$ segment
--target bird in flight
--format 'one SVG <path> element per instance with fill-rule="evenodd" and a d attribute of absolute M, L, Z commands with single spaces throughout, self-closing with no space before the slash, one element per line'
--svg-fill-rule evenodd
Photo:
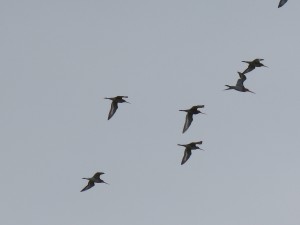
<path fill-rule="evenodd" d="M 107 183 L 101 179 L 100 178 L 101 175 L 106 174 L 102 172 L 98 172 L 96 173 L 95 173 L 93 177 L 89 178 L 83 178 L 81 179 L 85 179 L 89 181 L 87 185 L 88 186 L 86 186 L 80 191 L 82 192 L 87 190 L 91 188 L 96 184 L 94 183 L 102 183 L 109 184 Z"/>
<path fill-rule="evenodd" d="M 185 147 L 184 155 L 182 159 L 181 164 L 182 165 L 189 159 L 192 153 L 192 150 L 197 150 L 195 149 L 204 150 L 200 148 L 196 145 L 201 145 L 202 143 L 202 141 L 198 141 L 200 142 L 192 142 L 188 144 L 179 144 L 177 145 Z"/>
<path fill-rule="evenodd" d="M 112 100 L 111 106 L 108 117 L 108 120 L 113 116 L 118 108 L 118 103 L 130 103 L 123 99 L 124 98 L 128 98 L 128 96 L 115 96 L 117 97 L 106 98 L 108 97 L 104 98 L 107 99 Z"/>
<path fill-rule="evenodd" d="M 260 62 L 264 60 L 265 59 L 257 59 L 259 58 L 255 59 L 252 61 L 241 61 L 247 63 L 248 63 L 248 67 L 243 71 L 243 74 L 245 74 L 252 71 L 253 70 L 257 67 L 265 67 L 269 68 Z"/>
<path fill-rule="evenodd" d="M 206 114 L 197 109 L 202 108 L 204 108 L 204 105 L 197 105 L 190 108 L 191 109 L 184 110 L 180 110 L 178 111 L 183 111 L 187 113 L 186 117 L 185 122 L 182 133 L 184 133 L 190 126 L 193 120 L 193 115 L 196 114 L 200 114 L 198 113 Z"/>
<path fill-rule="evenodd" d="M 280 0 L 278 7 L 279 8 L 283 6 L 288 0 Z"/>
<path fill-rule="evenodd" d="M 246 79 L 247 79 L 245 75 L 246 74 L 244 74 L 240 72 L 238 72 L 238 73 L 240 77 L 240 80 L 239 78 L 235 86 L 226 85 L 224 85 L 228 88 L 224 90 L 228 90 L 232 89 L 242 92 L 250 92 L 256 94 L 243 86 L 245 85 L 243 84 Z"/>

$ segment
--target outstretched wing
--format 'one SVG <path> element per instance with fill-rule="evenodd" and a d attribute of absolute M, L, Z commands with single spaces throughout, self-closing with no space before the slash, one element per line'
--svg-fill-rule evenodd
<path fill-rule="evenodd" d="M 183 158 L 182 159 L 181 165 L 182 165 L 190 158 L 191 154 L 192 154 L 191 149 L 186 148 L 184 154 Z"/>
<path fill-rule="evenodd" d="M 184 126 L 183 131 L 183 133 L 188 129 L 191 124 L 193 120 L 193 114 L 189 113 L 187 113 Z"/>
<path fill-rule="evenodd" d="M 264 60 L 265 59 L 257 58 L 252 61 L 254 62 L 260 62 Z"/>
<path fill-rule="evenodd" d="M 243 84 L 246 79 L 247 79 L 244 73 L 242 73 L 238 72 L 238 73 L 240 77 L 240 80 L 239 78 L 236 84 L 236 86 L 243 87 L 244 85 Z"/>
<path fill-rule="evenodd" d="M 244 73 L 238 72 L 239 75 L 242 80 L 245 81 L 247 78 Z"/>
<path fill-rule="evenodd" d="M 116 98 L 122 99 L 123 98 L 128 98 L 128 96 L 116 96 Z"/>
<path fill-rule="evenodd" d="M 243 85 L 244 81 L 243 79 L 238 79 L 237 84 L 236 82 L 236 86 L 241 87 L 245 86 Z"/>
<path fill-rule="evenodd" d="M 195 145 L 199 144 L 202 144 L 204 142 L 200 141 L 198 142 L 192 142 L 192 144 L 197 144 Z"/>
<path fill-rule="evenodd" d="M 81 192 L 85 191 L 91 188 L 95 185 L 93 181 L 89 181 L 87 186 L 82 189 Z"/>
<path fill-rule="evenodd" d="M 279 8 L 283 6 L 288 0 L 280 0 L 278 7 Z"/>
<path fill-rule="evenodd" d="M 243 74 L 250 72 L 255 69 L 255 65 L 254 65 L 251 63 L 250 63 L 247 68 L 243 71 Z"/>
<path fill-rule="evenodd" d="M 105 174 L 102 172 L 98 172 L 94 174 L 93 177 L 94 178 L 100 178 L 100 175 Z"/>
<path fill-rule="evenodd" d="M 118 108 L 118 103 L 114 101 L 112 101 L 111 106 L 111 108 L 108 116 L 108 120 L 113 116 Z"/>

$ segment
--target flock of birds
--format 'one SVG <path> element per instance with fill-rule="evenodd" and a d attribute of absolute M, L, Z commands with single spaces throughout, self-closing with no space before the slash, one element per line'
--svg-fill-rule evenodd
<path fill-rule="evenodd" d="M 248 64 L 248 67 L 242 72 L 238 72 L 240 78 L 238 80 L 235 86 L 229 85 L 224 85 L 228 88 L 224 90 L 229 90 L 233 89 L 237 91 L 244 92 L 249 92 L 255 94 L 255 93 L 244 87 L 244 83 L 247 79 L 246 74 L 252 71 L 257 67 L 268 67 L 261 63 L 264 59 L 257 58 L 252 61 L 241 61 Z M 193 115 L 200 114 L 205 114 L 198 109 L 200 108 L 204 108 L 204 105 L 196 105 L 188 109 L 183 110 L 179 110 L 187 113 L 186 116 L 184 125 L 182 133 L 186 132 L 190 126 L 193 120 Z M 182 165 L 187 162 L 191 155 L 193 150 L 204 150 L 197 146 L 203 144 L 202 140 L 197 142 L 192 142 L 188 144 L 178 144 L 178 146 L 185 147 L 184 155 L 182 159 L 181 164 Z M 110 97 L 104 98 L 112 101 L 110 110 L 108 116 L 108 120 L 110 120 L 116 112 L 118 108 L 118 103 L 131 103 L 125 100 L 129 96 L 118 96 L 114 97 Z M 101 172 L 97 172 L 90 178 L 81 178 L 87 180 L 88 180 L 88 184 L 81 190 L 81 192 L 85 191 L 93 187 L 97 183 L 103 183 L 108 184 L 99 177 L 106 173 Z M 280 0 L 278 8 L 282 7 L 288 0 Z"/>
<path fill-rule="evenodd" d="M 247 68 L 241 73 L 242 72 L 238 72 L 238 73 L 240 77 L 237 82 L 235 86 L 228 85 L 224 85 L 228 88 L 224 90 L 228 90 L 233 89 L 242 92 L 250 92 L 254 94 L 256 94 L 255 93 L 246 88 L 245 89 L 244 82 L 247 79 L 245 74 L 252 71 L 253 70 L 257 67 L 268 67 L 261 63 L 264 59 L 255 59 L 252 61 L 241 61 L 249 64 Z"/>
<path fill-rule="evenodd" d="M 241 61 L 248 64 L 248 67 L 242 72 L 238 72 L 240 77 L 237 82 L 235 86 L 225 85 L 228 88 L 224 90 L 227 90 L 233 89 L 242 92 L 248 92 L 255 93 L 244 87 L 244 81 L 247 79 L 245 74 L 251 72 L 257 67 L 268 67 L 261 63 L 264 59 L 257 58 L 252 61 Z M 193 120 L 193 116 L 199 114 L 206 114 L 198 110 L 205 107 L 204 105 L 196 105 L 188 109 L 180 110 L 178 111 L 186 112 L 186 116 L 185 121 L 183 128 L 182 133 L 186 132 L 190 126 Z M 193 150 L 204 150 L 197 146 L 203 144 L 202 140 L 197 142 L 192 142 L 188 144 L 178 144 L 178 146 L 185 147 L 184 155 L 182 159 L 181 164 L 182 165 L 187 162 L 191 155 Z M 114 97 L 108 97 L 104 98 L 112 101 L 110 110 L 108 116 L 108 121 L 112 118 L 116 112 L 118 108 L 119 103 L 131 103 L 125 100 L 129 96 L 118 96 Z M 97 183 L 103 183 L 108 184 L 99 177 L 105 173 L 101 172 L 96 172 L 93 177 L 89 178 L 81 178 L 89 181 L 87 185 L 80 191 L 82 192 L 87 190 L 93 187 Z"/>

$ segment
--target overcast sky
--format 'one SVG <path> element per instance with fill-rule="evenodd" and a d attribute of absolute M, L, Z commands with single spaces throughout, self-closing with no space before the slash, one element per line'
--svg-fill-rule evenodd
<path fill-rule="evenodd" d="M 1 181 L 0 196 L 1 224 L 6 225 L 190 225 L 299 225 L 300 191 L 300 128 L 299 124 L 300 106 L 299 82 L 300 78 L 300 12 L 300 1 L 291 0 L 278 10 L 278 0 L 226 0 L 199 1 L 159 0 L 145 1 L 141 0 L 35 1 L 8 1 L 2 0 L 0 10 L 1 33 L 0 38 L 0 96 L 1 152 L 0 159 Z M 258 68 L 248 74 L 245 86 L 257 94 L 243 93 L 232 90 L 224 92 L 225 84 L 234 85 L 238 77 L 237 71 L 242 71 L 247 67 L 241 60 L 251 60 L 263 57 L 268 68 Z M 204 104 L 207 115 L 196 115 L 190 128 L 182 135 L 185 113 L 177 111 L 198 104 Z M 203 140 L 202 148 L 207 151 L 194 151 L 187 163 L 180 165 L 184 149 L 176 145 Z M 121 104 L 111 121 L 106 119 L 112 102 L 103 98 L 117 95 L 128 95 L 130 104 Z M 98 171 L 105 172 L 102 178 L 111 185 L 99 184 L 84 193 L 79 191 L 88 183 L 81 177 L 89 177 Z"/>

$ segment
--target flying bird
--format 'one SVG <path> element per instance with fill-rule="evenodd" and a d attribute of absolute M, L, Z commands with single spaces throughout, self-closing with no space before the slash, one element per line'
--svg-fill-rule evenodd
<path fill-rule="evenodd" d="M 82 192 L 87 190 L 91 188 L 96 184 L 94 183 L 102 183 L 109 184 L 107 183 L 101 179 L 100 178 L 101 175 L 106 174 L 102 172 L 98 172 L 96 173 L 95 173 L 93 177 L 89 178 L 83 178 L 81 179 L 85 179 L 89 181 L 87 185 L 88 186 L 86 186 L 80 191 Z"/>
<path fill-rule="evenodd" d="M 228 88 L 224 90 L 228 90 L 233 89 L 241 92 L 250 92 L 256 94 L 243 86 L 245 85 L 243 84 L 246 79 L 247 79 L 244 73 L 238 72 L 238 73 L 240 77 L 240 80 L 239 78 L 235 86 L 226 85 L 224 85 Z"/>
<path fill-rule="evenodd" d="M 278 7 L 279 8 L 283 6 L 288 0 L 280 0 Z"/>
<path fill-rule="evenodd" d="M 202 143 L 202 141 L 198 141 L 200 142 L 192 142 L 188 144 L 179 144 L 177 145 L 185 147 L 184 155 L 182 159 L 181 164 L 182 165 L 189 159 L 192 153 L 192 150 L 197 150 L 195 149 L 204 150 L 200 148 L 196 145 L 201 145 Z"/>
<path fill-rule="evenodd" d="M 206 114 L 197 109 L 202 108 L 204 108 L 204 105 L 197 105 L 190 108 L 191 109 L 183 110 L 178 110 L 181 111 L 187 112 L 187 113 L 186 117 L 185 122 L 182 133 L 184 133 L 190 126 L 193 120 L 193 115 L 196 114 L 200 114 L 198 113 Z"/>
<path fill-rule="evenodd" d="M 123 99 L 124 98 L 128 98 L 128 96 L 115 96 L 117 97 L 106 98 L 108 97 L 104 98 L 107 99 L 112 100 L 110 111 L 108 116 L 108 120 L 113 116 L 118 108 L 118 103 L 130 103 Z"/>
<path fill-rule="evenodd" d="M 260 62 L 264 60 L 265 59 L 257 59 L 259 58 L 255 59 L 252 61 L 241 61 L 247 63 L 248 63 L 248 67 L 243 71 L 243 74 L 245 74 L 252 71 L 253 70 L 257 67 L 265 67 L 269 68 Z"/>

